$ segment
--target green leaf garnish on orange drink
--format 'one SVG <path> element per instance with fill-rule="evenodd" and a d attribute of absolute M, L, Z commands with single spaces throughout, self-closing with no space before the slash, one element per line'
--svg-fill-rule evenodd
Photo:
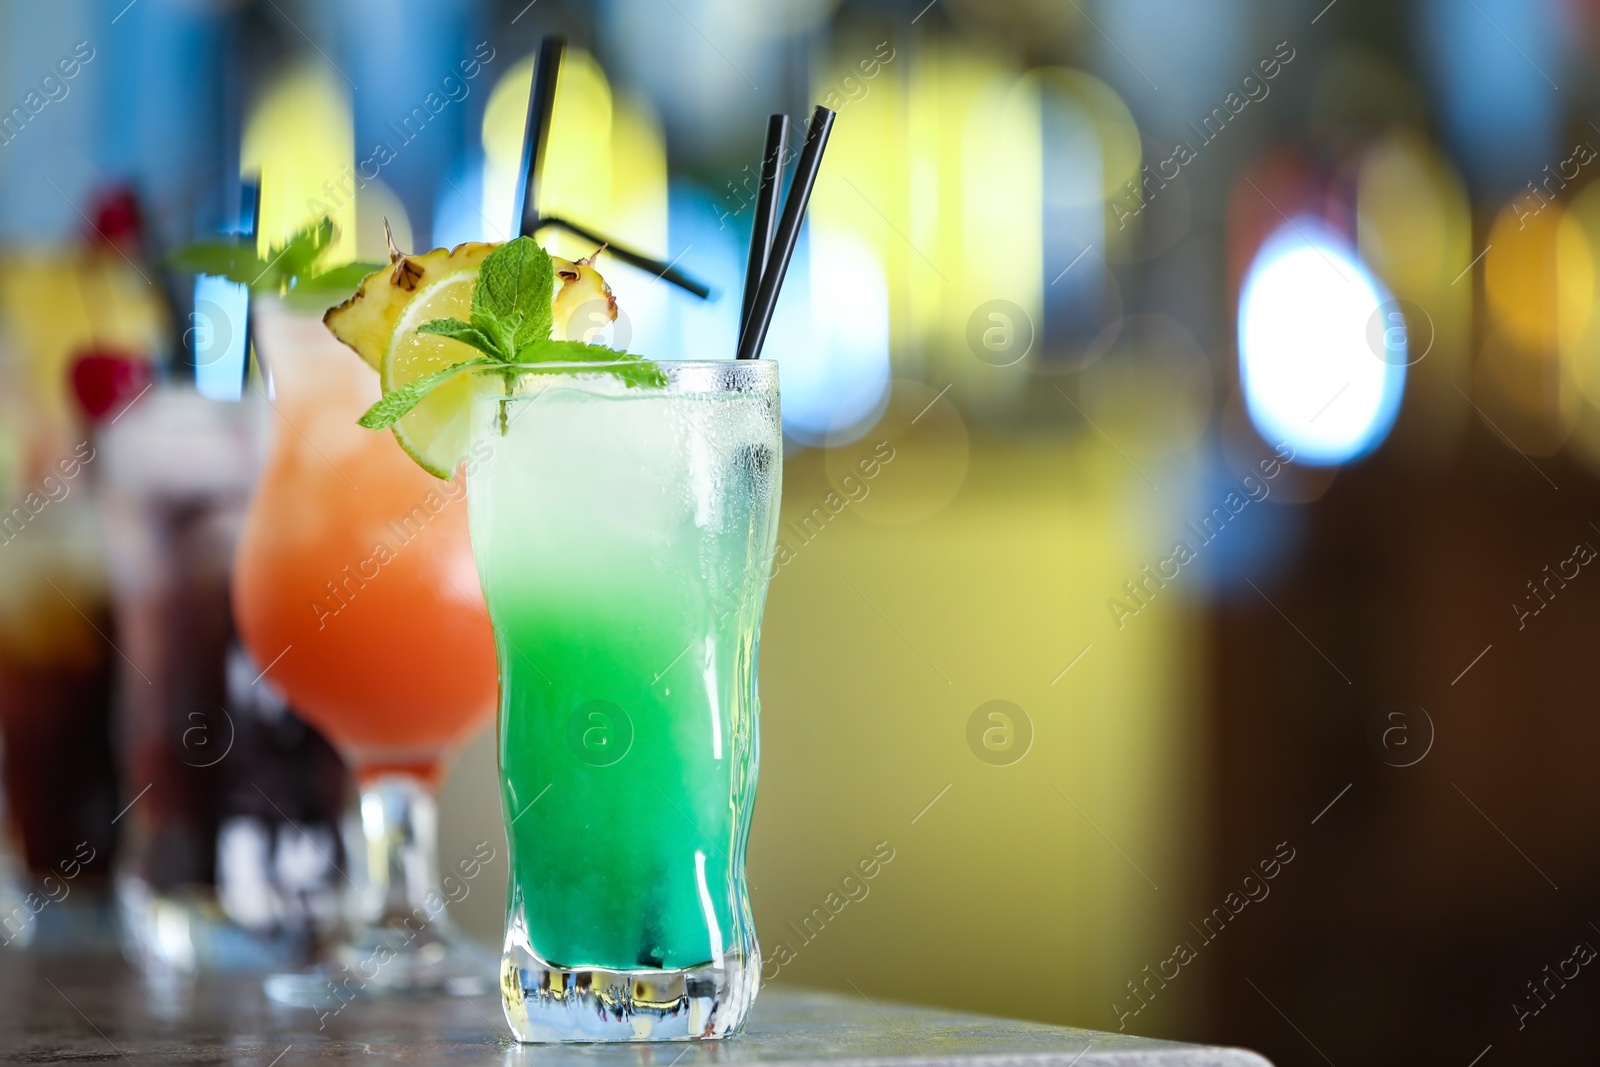
<path fill-rule="evenodd" d="M 271 247 L 263 257 L 252 238 L 238 238 L 200 242 L 173 253 L 168 262 L 177 270 L 219 276 L 248 287 L 254 292 L 278 295 L 293 306 L 322 310 L 345 296 L 366 276 L 378 268 L 377 264 L 356 262 L 328 267 L 320 265 L 330 249 L 336 230 L 331 220 L 325 217 L 300 229 L 285 242 Z"/>

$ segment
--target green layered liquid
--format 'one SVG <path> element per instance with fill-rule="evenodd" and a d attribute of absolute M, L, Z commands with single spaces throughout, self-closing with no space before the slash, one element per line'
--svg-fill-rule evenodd
<path fill-rule="evenodd" d="M 514 400 L 504 437 L 490 432 L 469 477 L 474 548 L 498 645 L 501 679 L 499 722 L 500 782 L 512 862 L 508 920 L 538 957 L 564 968 L 671 969 L 699 966 L 754 943 L 742 868 L 757 767 L 755 669 L 757 635 L 772 550 L 779 450 L 775 406 L 753 397 L 646 396 L 557 388 L 538 401 Z"/>
<path fill-rule="evenodd" d="M 627 610 L 599 614 L 586 605 L 502 605 L 494 619 L 502 631 L 503 690 L 500 723 L 501 784 L 514 861 L 514 893 L 533 945 L 544 959 L 567 966 L 679 968 L 709 962 L 737 929 L 730 885 L 742 876 L 731 855 L 738 843 L 739 765 L 747 762 L 754 704 L 704 677 L 702 659 L 692 649 L 651 689 L 644 686 L 688 644 L 710 641 L 713 661 L 749 659 L 735 627 L 718 628 L 712 618 L 673 617 L 668 604 L 634 602 Z M 732 721 L 721 725 L 723 759 L 714 759 L 708 708 L 714 704 Z M 557 664 L 549 684 L 518 652 L 519 648 Z"/>

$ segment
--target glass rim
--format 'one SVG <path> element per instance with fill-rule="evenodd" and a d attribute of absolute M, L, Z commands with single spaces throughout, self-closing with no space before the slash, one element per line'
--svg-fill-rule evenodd
<path fill-rule="evenodd" d="M 521 383 L 515 390 L 523 396 L 550 388 L 609 391 L 609 382 L 621 376 L 607 372 L 644 367 L 658 369 L 663 380 L 637 390 L 642 394 L 695 395 L 778 394 L 781 373 L 775 360 L 630 360 L 512 363 L 484 363 L 473 366 L 469 373 L 481 398 L 489 398 L 489 392 L 482 392 L 485 382 Z"/>
<path fill-rule="evenodd" d="M 604 361 L 549 361 L 514 363 L 491 362 L 477 365 L 470 369 L 479 373 L 500 373 L 508 371 L 523 373 L 559 372 L 580 369 L 606 370 L 621 366 L 649 365 L 669 369 L 693 370 L 727 368 L 749 368 L 753 369 L 758 366 L 777 367 L 778 361 L 769 359 L 749 360 L 730 359 L 708 360 L 623 359 Z"/>

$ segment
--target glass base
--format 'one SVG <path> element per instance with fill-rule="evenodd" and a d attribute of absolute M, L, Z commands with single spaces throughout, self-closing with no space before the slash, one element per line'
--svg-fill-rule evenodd
<path fill-rule="evenodd" d="M 273 974 L 263 984 L 269 999 L 288 1006 L 314 1008 L 321 1013 L 335 1015 L 350 1001 L 364 997 L 439 993 L 467 996 L 486 994 L 491 991 L 496 964 L 492 951 L 478 944 L 457 938 L 448 942 L 434 941 L 413 949 L 379 939 L 341 945 L 331 950 L 329 960 L 304 970 Z"/>
<path fill-rule="evenodd" d="M 387 773 L 363 778 L 357 817 L 346 820 L 346 854 L 351 860 L 344 932 L 321 956 L 323 962 L 307 970 L 273 974 L 265 981 L 265 993 L 276 1003 L 316 1009 L 326 1020 L 352 1001 L 375 996 L 422 994 L 481 995 L 491 993 L 498 967 L 495 952 L 461 937 L 450 918 L 437 877 L 436 841 L 437 807 L 430 782 L 409 774 Z M 464 878 L 473 878 L 493 856 L 493 851 L 457 865 Z"/>
<path fill-rule="evenodd" d="M 512 929 L 501 964 L 501 989 L 504 1014 L 516 1040 L 526 1043 L 672 1041 L 725 1038 L 740 1033 L 759 987 L 760 957 L 730 950 L 723 959 L 691 968 L 668 970 L 614 970 L 599 968 L 563 968 L 540 959 Z"/>
<path fill-rule="evenodd" d="M 309 929 L 294 931 L 283 929 L 251 930 L 229 919 L 215 892 L 198 886 L 167 893 L 158 893 L 140 879 L 119 878 L 117 892 L 124 955 L 145 973 L 256 972 L 306 961 L 312 935 Z"/>
<path fill-rule="evenodd" d="M 0 887 L 0 952 L 26 949 L 37 955 L 58 956 L 98 955 L 116 949 L 119 924 L 109 887 L 102 881 L 85 878 L 76 882 L 64 881 L 47 873 L 34 891 L 25 893 L 21 889 Z M 64 896 L 54 897 L 47 895 L 46 884 L 51 886 Z"/>

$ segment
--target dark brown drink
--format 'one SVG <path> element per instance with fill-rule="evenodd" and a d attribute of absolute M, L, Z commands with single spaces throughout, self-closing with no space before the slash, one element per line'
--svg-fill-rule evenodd
<path fill-rule="evenodd" d="M 247 405 L 212 402 L 191 391 L 171 388 L 151 394 L 103 438 L 105 526 L 118 632 L 126 658 L 119 672 L 118 736 L 123 790 L 134 802 L 124 820 L 118 888 L 130 951 L 144 965 L 185 970 L 221 970 L 291 965 L 308 956 L 319 933 L 335 921 L 343 879 L 338 830 L 346 777 L 338 756 L 316 732 L 288 711 L 258 664 L 249 661 L 234 637 L 229 590 L 234 545 L 254 476 L 252 412 Z M 183 938 L 162 934 L 174 914 L 182 915 Z"/>
<path fill-rule="evenodd" d="M 115 947 L 109 907 L 109 878 L 115 856 L 115 819 L 121 807 L 109 737 L 115 652 L 107 640 L 113 626 L 98 565 L 93 515 L 84 500 L 58 494 L 33 512 L 23 503 L 24 523 L 15 513 L 0 538 L 0 778 L 3 783 L 8 841 L 18 855 L 16 898 L 0 910 L 0 942 L 29 943 L 42 950 Z"/>

